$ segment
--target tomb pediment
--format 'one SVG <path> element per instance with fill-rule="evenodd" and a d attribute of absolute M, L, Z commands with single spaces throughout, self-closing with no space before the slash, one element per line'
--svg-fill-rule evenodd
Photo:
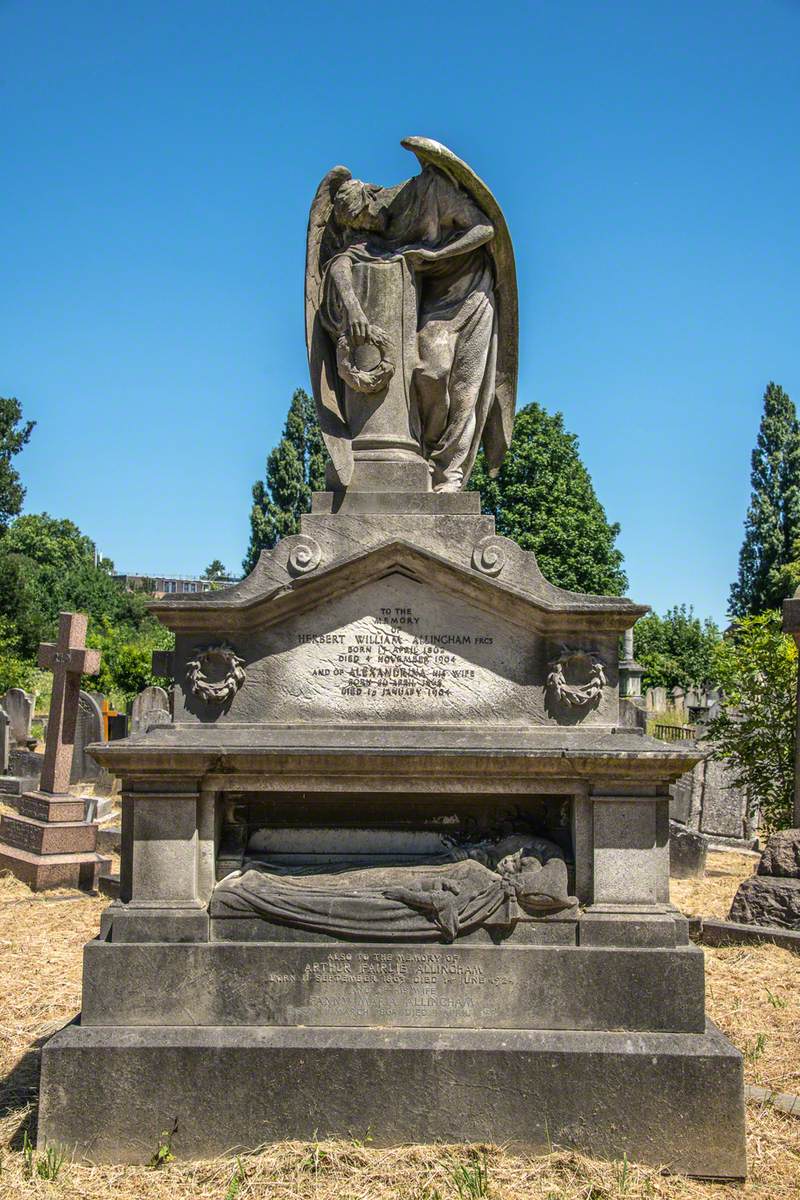
<path fill-rule="evenodd" d="M 507 615 L 509 619 L 543 630 L 594 628 L 621 632 L 649 609 L 624 598 L 575 593 L 550 585 L 543 577 L 532 553 L 523 551 L 509 539 L 493 536 L 477 539 L 474 544 L 454 544 L 447 549 L 397 536 L 355 548 L 338 546 L 326 556 L 319 542 L 303 534 L 284 539 L 273 551 L 263 552 L 255 570 L 241 583 L 218 592 L 163 598 L 150 606 L 162 622 L 177 633 L 219 629 L 250 630 L 281 621 L 310 606 L 323 604 L 362 585 L 395 574 L 404 574 L 439 590 L 443 596 L 462 596 L 478 606 Z"/>

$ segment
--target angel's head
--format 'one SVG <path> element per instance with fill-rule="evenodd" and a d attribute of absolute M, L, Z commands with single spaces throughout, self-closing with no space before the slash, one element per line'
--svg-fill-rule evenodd
<path fill-rule="evenodd" d="M 339 186 L 335 194 L 333 204 L 336 221 L 343 228 L 350 228 L 375 232 L 380 232 L 384 225 L 384 214 L 378 202 L 381 187 L 354 179 L 348 179 Z"/>

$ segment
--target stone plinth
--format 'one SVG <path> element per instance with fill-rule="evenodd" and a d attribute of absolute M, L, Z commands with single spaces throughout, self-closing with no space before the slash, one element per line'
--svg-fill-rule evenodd
<path fill-rule="evenodd" d="M 430 1142 L 495 1142 L 541 1154 L 565 1146 L 594 1156 L 631 1159 L 702 1177 L 739 1178 L 746 1174 L 742 1064 L 740 1055 L 710 1023 L 705 1033 L 626 1033 L 522 1030 L 253 1027 L 210 1026 L 153 1028 L 69 1026 L 49 1041 L 43 1051 L 39 1134 L 43 1143 L 55 1142 L 93 1161 L 146 1162 L 163 1129 L 178 1125 L 171 1147 L 179 1157 L 204 1158 L 284 1139 L 369 1136 L 378 1145 Z"/>
<path fill-rule="evenodd" d="M 109 868 L 112 860 L 97 853 L 97 825 L 84 820 L 85 799 L 67 794 L 31 792 L 23 794 L 15 803 L 18 815 L 0 814 L 0 869 L 7 869 L 36 891 L 54 887 L 77 887 L 96 891 L 99 874 Z"/>

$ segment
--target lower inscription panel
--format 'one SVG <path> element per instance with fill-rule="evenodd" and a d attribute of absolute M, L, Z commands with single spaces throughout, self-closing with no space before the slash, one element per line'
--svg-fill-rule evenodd
<path fill-rule="evenodd" d="M 242 943 L 135 944 L 92 942 L 86 948 L 82 1023 L 93 1025 L 268 1025 L 657 1030 L 699 1031 L 704 1028 L 703 954 L 694 947 L 661 950 L 617 949 L 558 946 L 411 946 L 399 948 L 363 944 L 332 948 L 310 944 Z"/>

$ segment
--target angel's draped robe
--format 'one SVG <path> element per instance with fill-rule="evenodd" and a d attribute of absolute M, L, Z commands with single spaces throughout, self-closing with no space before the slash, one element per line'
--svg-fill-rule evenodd
<path fill-rule="evenodd" d="M 417 292 L 417 359 L 412 378 L 412 399 L 417 411 L 423 454 L 430 464 L 434 490 L 458 491 L 471 470 L 495 395 L 497 351 L 497 325 L 493 258 L 485 244 L 472 250 L 433 262 L 416 263 L 412 270 Z M 385 234 L 381 237 L 362 240 L 341 251 L 355 261 L 368 262 L 371 254 L 384 259 L 387 252 L 418 243 L 437 251 L 473 227 L 492 224 L 472 199 L 437 168 L 426 164 L 421 173 L 397 188 L 383 190 L 387 199 Z M 330 262 L 324 271 L 323 304 L 328 328 L 342 327 L 342 311 L 328 279 Z"/>

